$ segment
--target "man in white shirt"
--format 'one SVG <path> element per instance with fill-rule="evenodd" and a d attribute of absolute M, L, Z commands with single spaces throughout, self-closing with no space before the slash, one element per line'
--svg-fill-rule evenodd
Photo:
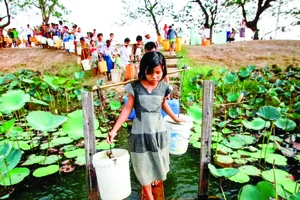
<path fill-rule="evenodd" d="M 77 48 L 81 46 L 80 39 L 82 36 L 83 38 L 83 34 L 81 33 L 81 29 L 79 26 L 77 30 L 74 34 L 75 38 L 75 43 L 76 47 L 75 45 L 76 51 L 75 49 L 75 54 L 77 57 Z"/>
<path fill-rule="evenodd" d="M 121 67 L 123 74 L 125 71 L 125 66 L 130 63 L 129 62 L 131 54 L 131 50 L 132 50 L 130 46 L 129 47 L 130 41 L 130 39 L 129 38 L 125 38 L 124 42 L 124 46 L 123 44 L 119 49 L 120 61 L 120 69 Z"/>
<path fill-rule="evenodd" d="M 29 24 L 27 24 L 27 26 L 25 30 L 28 40 L 28 46 L 31 46 L 31 43 L 30 38 L 33 34 L 33 30 L 31 29 Z"/>
<path fill-rule="evenodd" d="M 150 34 L 146 34 L 145 36 L 145 40 L 142 42 L 145 44 L 149 42 L 153 42 L 157 45 L 155 46 L 158 46 L 158 42 L 153 39 Z"/>

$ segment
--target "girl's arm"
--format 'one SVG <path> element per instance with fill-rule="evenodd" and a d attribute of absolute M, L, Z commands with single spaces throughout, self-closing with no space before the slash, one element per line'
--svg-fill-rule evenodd
<path fill-rule="evenodd" d="M 129 94 L 127 103 L 126 104 L 120 115 L 117 120 L 113 128 L 109 133 L 107 137 L 107 141 L 109 144 L 113 143 L 113 140 L 114 138 L 117 134 L 117 132 L 122 125 L 128 118 L 128 117 L 130 114 L 134 105 L 134 97 L 130 94 Z"/>
<path fill-rule="evenodd" d="M 178 123 L 179 122 L 185 122 L 186 120 L 180 117 L 174 113 L 167 102 L 167 97 L 165 97 L 162 104 L 162 108 L 174 121 Z"/>

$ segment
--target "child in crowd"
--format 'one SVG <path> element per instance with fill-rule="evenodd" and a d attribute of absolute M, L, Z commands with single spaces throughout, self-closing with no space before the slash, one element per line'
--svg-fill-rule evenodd
<path fill-rule="evenodd" d="M 85 42 L 85 38 L 83 37 L 80 38 L 81 50 L 81 60 L 89 59 L 90 57 L 90 53 L 88 44 Z"/>
<path fill-rule="evenodd" d="M 92 64 L 91 68 L 92 67 L 94 72 L 94 76 L 97 76 L 98 70 L 98 50 L 95 44 L 95 42 L 96 41 L 92 40 L 90 42 L 90 49 L 92 60 L 91 59 Z"/>
<path fill-rule="evenodd" d="M 143 56 L 144 50 L 142 49 L 144 49 L 143 45 L 142 36 L 138 35 L 136 38 L 136 43 L 132 45 L 132 57 L 134 58 L 130 59 L 136 61 L 134 62 L 139 62 L 141 58 L 142 54 Z"/>
<path fill-rule="evenodd" d="M 158 182 L 166 180 L 170 162 L 169 155 L 169 136 L 166 129 L 164 121 L 161 115 L 161 108 L 176 122 L 183 122 L 186 120 L 179 117 L 173 113 L 166 100 L 166 97 L 171 93 L 172 89 L 170 85 L 162 81 L 167 73 L 166 61 L 163 55 L 159 52 L 149 52 L 144 54 L 140 63 L 140 71 L 138 75 L 140 80 L 129 84 L 125 86 L 125 89 L 129 94 L 128 100 L 118 119 L 113 128 L 109 133 L 107 137 L 107 142 L 111 144 L 113 142 L 118 130 L 127 119 L 133 107 L 137 113 L 133 121 L 132 132 L 130 138 L 131 146 L 131 150 L 130 154 L 134 171 L 138 180 L 142 186 L 143 193 L 145 194 L 147 199 L 153 200 L 152 189 Z"/>

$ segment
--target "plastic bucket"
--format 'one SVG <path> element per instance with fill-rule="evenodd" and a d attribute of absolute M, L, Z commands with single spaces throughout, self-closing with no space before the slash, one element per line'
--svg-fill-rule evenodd
<path fill-rule="evenodd" d="M 170 107 L 174 113 L 178 115 L 180 113 L 180 109 L 179 100 L 177 99 L 168 99 L 167 102 Z M 161 113 L 163 118 L 168 114 L 162 109 Z"/>
<path fill-rule="evenodd" d="M 123 149 L 112 149 L 112 153 L 115 158 L 110 159 L 107 155 L 107 151 L 102 151 L 97 153 L 93 155 L 93 159 L 92 161 L 96 171 L 98 186 L 101 198 L 101 199 L 106 200 L 119 200 L 127 198 L 131 193 L 130 173 L 129 166 L 129 155 L 127 150 Z"/>
<path fill-rule="evenodd" d="M 122 71 L 121 69 L 112 69 L 111 72 L 111 78 L 112 82 L 117 83 L 121 81 L 121 77 Z"/>
<path fill-rule="evenodd" d="M 75 51 L 75 46 L 72 42 L 69 46 L 69 52 L 70 52 L 74 53 Z"/>
<path fill-rule="evenodd" d="M 77 55 L 81 55 L 81 47 L 77 47 L 76 49 Z"/>
<path fill-rule="evenodd" d="M 88 59 L 84 59 L 86 60 L 82 60 L 81 62 L 84 70 L 90 70 L 91 68 L 91 67 L 90 63 Z"/>
<path fill-rule="evenodd" d="M 47 38 L 46 37 L 42 37 L 41 40 L 42 45 L 43 44 L 47 44 Z"/>
<path fill-rule="evenodd" d="M 191 117 L 187 116 L 185 116 L 186 120 L 186 122 L 177 124 L 167 115 L 168 116 L 164 117 L 165 122 L 167 130 L 170 136 L 170 154 L 177 155 L 181 155 L 185 153 L 187 151 L 190 134 L 190 130 L 193 126 L 193 121 Z"/>
<path fill-rule="evenodd" d="M 54 43 L 52 39 L 47 39 L 47 42 L 48 46 L 49 46 L 53 47 L 54 45 Z"/>
<path fill-rule="evenodd" d="M 59 37 L 55 35 L 54 37 L 53 35 L 53 40 L 55 44 L 58 39 L 59 41 Z"/>
<path fill-rule="evenodd" d="M 66 42 L 64 42 L 65 48 L 67 50 L 69 50 L 70 44 L 68 41 Z"/>

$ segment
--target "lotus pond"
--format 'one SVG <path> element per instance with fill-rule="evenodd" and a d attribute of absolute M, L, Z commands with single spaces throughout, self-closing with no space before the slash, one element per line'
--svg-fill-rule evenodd
<path fill-rule="evenodd" d="M 211 177 L 210 193 L 226 199 L 300 199 L 299 171 L 300 167 L 300 128 L 299 124 L 300 118 L 300 69 L 289 67 L 284 72 L 278 67 L 257 69 L 252 65 L 235 72 L 221 69 L 215 77 L 213 69 L 205 74 L 187 74 L 184 84 L 182 96 L 182 107 L 188 115 L 192 116 L 194 120 L 194 126 L 192 130 L 188 152 L 181 156 L 171 156 L 171 171 L 165 184 L 165 192 L 168 199 L 181 198 L 190 199 L 197 197 L 199 170 L 199 153 L 201 133 L 202 113 L 201 107 L 202 89 L 202 80 L 211 80 L 215 82 L 214 116 L 212 139 L 213 161 L 209 166 Z M 25 199 L 67 199 L 86 198 L 85 153 L 83 139 L 83 133 L 81 99 L 81 92 L 90 90 L 81 86 L 84 72 L 77 72 L 72 79 L 44 75 L 43 77 L 33 71 L 21 70 L 12 74 L 3 74 L 0 78 L 0 110 L 1 114 L 0 139 L 0 196 L 4 198 Z M 96 96 L 94 100 L 95 112 L 95 119 L 96 147 L 98 151 L 110 148 L 105 139 L 109 128 L 120 113 L 121 101 L 117 99 L 114 90 L 107 90 L 104 94 L 107 98 L 105 105 L 105 119 L 100 113 L 100 103 Z M 131 122 L 123 124 L 123 134 L 119 134 L 115 147 L 128 148 L 128 135 Z M 137 199 L 141 189 L 131 172 L 133 192 L 129 199 Z M 97 84 L 103 84 L 100 80 Z"/>

